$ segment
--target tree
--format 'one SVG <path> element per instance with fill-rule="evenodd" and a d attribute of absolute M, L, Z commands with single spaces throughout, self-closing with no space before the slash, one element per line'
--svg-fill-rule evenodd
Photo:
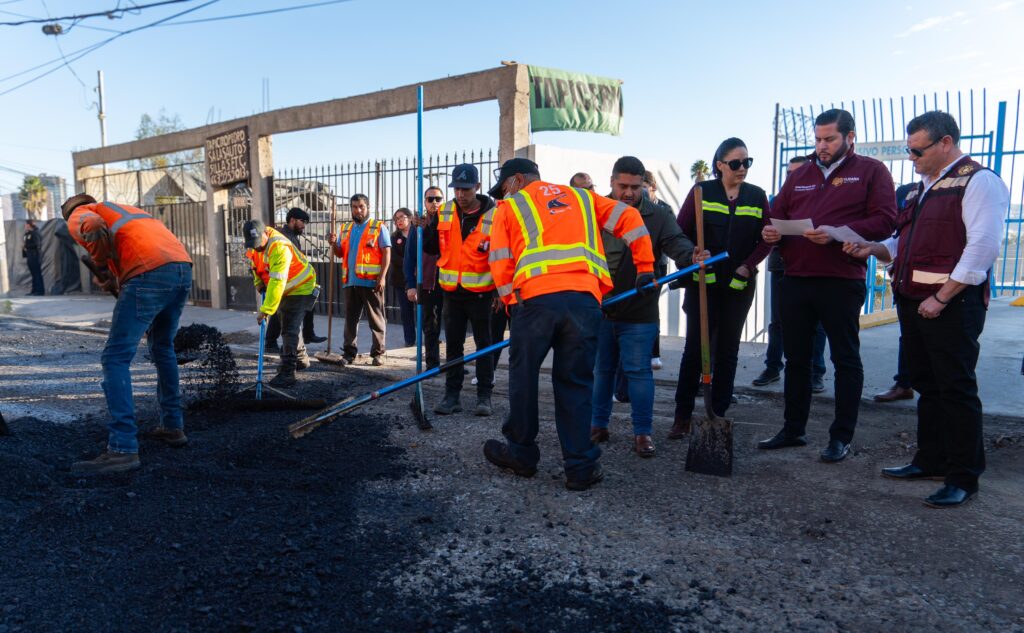
<path fill-rule="evenodd" d="M 45 209 L 49 200 L 49 192 L 38 177 L 34 176 L 25 176 L 23 183 L 18 193 L 20 201 L 25 208 L 30 219 L 37 220 L 40 218 L 42 210 Z"/>
<path fill-rule="evenodd" d="M 162 107 L 155 118 L 146 113 L 141 116 L 140 122 L 135 138 L 139 140 L 179 131 L 186 129 L 178 114 L 168 115 Z M 199 162 L 203 160 L 202 152 L 199 148 L 169 154 L 148 157 L 133 161 L 132 168 L 137 169 L 162 169 L 175 165 Z"/>
<path fill-rule="evenodd" d="M 707 164 L 704 160 L 697 160 L 691 165 L 690 172 L 691 179 L 695 182 L 701 182 L 707 179 L 710 174 L 710 170 Z"/>

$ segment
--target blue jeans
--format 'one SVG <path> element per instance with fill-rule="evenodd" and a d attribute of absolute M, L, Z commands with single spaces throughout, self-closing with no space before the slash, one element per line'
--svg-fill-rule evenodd
<path fill-rule="evenodd" d="M 612 397 L 615 386 L 617 369 L 620 365 L 627 380 L 634 435 L 652 435 L 654 384 L 651 362 L 653 345 L 658 336 L 658 323 L 625 323 L 603 319 L 598 337 L 593 399 L 592 427 L 608 428 L 612 408 Z"/>
<path fill-rule="evenodd" d="M 149 352 L 157 371 L 157 390 L 161 426 L 172 429 L 183 429 L 178 367 L 173 341 L 184 305 L 188 298 L 192 282 L 192 265 L 185 263 L 170 263 L 132 278 L 120 288 L 120 295 L 113 312 L 110 333 L 101 357 L 104 391 L 110 416 L 108 449 L 117 452 L 138 453 L 137 429 L 130 371 L 130 366 L 143 335 L 147 335 Z"/>
<path fill-rule="evenodd" d="M 565 472 L 568 479 L 586 480 L 591 476 L 601 450 L 590 441 L 591 404 L 597 335 L 602 318 L 599 302 L 589 293 L 566 291 L 529 298 L 515 308 L 510 322 L 509 379 L 509 416 L 502 429 L 514 459 L 525 466 L 536 466 L 540 456 L 535 440 L 539 430 L 538 394 L 539 370 L 550 349 L 554 352 L 551 380 L 553 385 L 555 423 L 562 449 Z"/>

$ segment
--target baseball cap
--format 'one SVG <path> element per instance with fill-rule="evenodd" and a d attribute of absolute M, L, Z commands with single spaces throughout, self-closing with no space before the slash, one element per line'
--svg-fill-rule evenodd
<path fill-rule="evenodd" d="M 496 170 L 496 184 L 488 191 L 488 195 L 496 199 L 502 197 L 502 185 L 507 178 L 517 174 L 526 174 L 540 176 L 538 165 L 531 160 L 524 158 L 512 158 L 503 163 L 499 170 Z"/>
<path fill-rule="evenodd" d="M 473 164 L 459 164 L 453 169 L 451 181 L 448 186 L 451 188 L 472 188 L 480 184 L 480 181 L 478 169 Z"/>
<path fill-rule="evenodd" d="M 255 248 L 262 244 L 262 236 L 265 230 L 265 226 L 263 222 L 259 220 L 249 220 L 244 223 L 243 230 L 244 246 L 248 249 Z"/>
<path fill-rule="evenodd" d="M 308 223 L 310 220 L 308 213 L 301 209 L 302 208 L 294 207 L 288 210 L 286 217 L 286 222 L 292 219 L 296 219 L 300 220 L 305 223 Z"/>

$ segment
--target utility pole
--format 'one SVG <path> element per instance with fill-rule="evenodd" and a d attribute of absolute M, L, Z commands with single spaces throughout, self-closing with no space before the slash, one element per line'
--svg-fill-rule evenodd
<path fill-rule="evenodd" d="M 98 117 L 100 125 L 101 139 L 101 147 L 106 147 L 106 127 L 105 104 L 103 86 L 103 70 L 97 70 L 98 82 L 97 90 L 98 94 Z M 108 196 L 107 187 L 107 164 L 104 162 L 102 166 L 102 188 L 103 200 L 107 200 Z"/>

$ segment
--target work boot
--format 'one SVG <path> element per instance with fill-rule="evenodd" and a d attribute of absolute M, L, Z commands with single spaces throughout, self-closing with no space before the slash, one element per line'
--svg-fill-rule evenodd
<path fill-rule="evenodd" d="M 170 429 L 163 426 L 159 426 L 142 435 L 146 439 L 158 441 L 175 448 L 187 445 L 188 440 L 182 429 Z"/>
<path fill-rule="evenodd" d="M 124 472 L 140 468 L 140 461 L 137 453 L 125 453 L 108 450 L 92 460 L 74 462 L 71 467 L 72 473 L 85 474 L 94 474 Z"/>
<path fill-rule="evenodd" d="M 293 387 L 297 382 L 294 369 L 285 370 L 281 369 L 277 374 L 270 382 L 270 386 L 279 388 L 286 387 Z"/>
<path fill-rule="evenodd" d="M 765 386 L 772 383 L 780 381 L 781 375 L 779 371 L 765 368 L 752 382 L 753 385 L 758 387 Z"/>
<path fill-rule="evenodd" d="M 384 362 L 380 355 L 377 355 L 372 357 L 371 364 L 373 366 L 383 366 Z"/>
<path fill-rule="evenodd" d="M 311 361 L 307 355 L 298 359 L 296 363 L 296 371 L 302 371 L 307 369 L 312 365 Z"/>
<path fill-rule="evenodd" d="M 460 394 L 456 391 L 447 391 L 443 401 L 434 407 L 434 412 L 443 415 L 449 415 L 455 413 L 461 412 L 462 408 L 460 402 Z"/>
<path fill-rule="evenodd" d="M 483 452 L 486 459 L 491 463 L 501 468 L 507 469 L 519 476 L 527 478 L 533 477 L 536 473 L 536 467 L 520 463 L 512 456 L 508 446 L 505 442 L 491 439 L 486 441 L 483 448 Z"/>
<path fill-rule="evenodd" d="M 480 394 L 477 398 L 477 404 L 473 415 L 480 416 L 488 416 L 492 415 L 492 411 L 491 398 L 490 394 Z"/>

